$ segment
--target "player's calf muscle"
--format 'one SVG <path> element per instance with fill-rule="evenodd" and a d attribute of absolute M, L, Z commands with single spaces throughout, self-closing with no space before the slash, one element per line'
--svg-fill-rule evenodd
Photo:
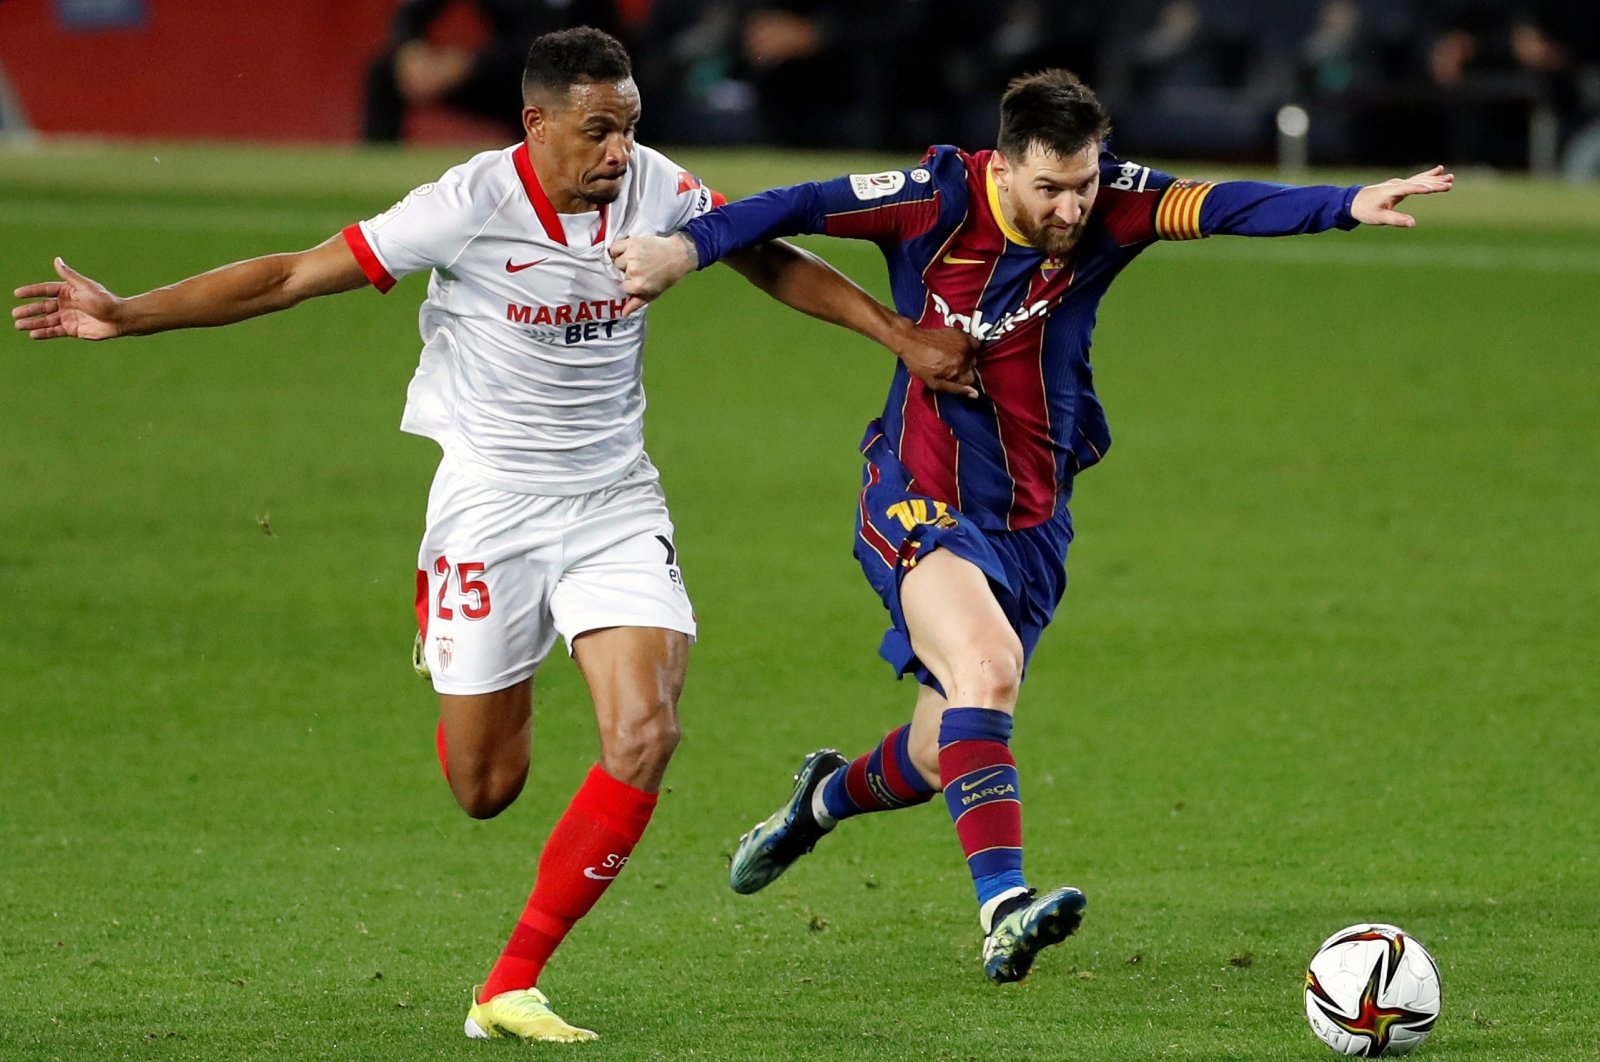
<path fill-rule="evenodd" d="M 601 734 L 603 767 L 614 778 L 641 789 L 652 790 L 659 785 L 669 761 L 681 739 L 675 699 L 658 702 L 647 711 L 619 720 Z"/>

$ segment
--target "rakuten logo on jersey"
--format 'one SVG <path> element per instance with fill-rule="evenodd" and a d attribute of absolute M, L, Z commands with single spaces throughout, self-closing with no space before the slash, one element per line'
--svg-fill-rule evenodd
<path fill-rule="evenodd" d="M 936 293 L 930 293 L 935 307 L 947 327 L 954 327 L 966 332 L 982 342 L 1005 334 L 1034 318 L 1043 316 L 1048 310 L 1048 300 L 1038 300 L 1031 304 L 1011 311 L 995 322 L 985 322 L 981 308 L 970 315 L 953 313 L 946 301 Z"/>

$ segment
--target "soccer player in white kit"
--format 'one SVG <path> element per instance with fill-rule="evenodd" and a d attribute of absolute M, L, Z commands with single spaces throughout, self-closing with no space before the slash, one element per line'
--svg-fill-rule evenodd
<path fill-rule="evenodd" d="M 57 281 L 20 287 L 14 325 L 34 338 L 99 339 L 229 323 L 370 283 L 385 292 L 405 273 L 432 270 L 420 317 L 423 349 L 401 426 L 439 441 L 444 453 L 432 486 L 418 562 L 417 605 L 423 661 L 440 699 L 439 753 L 458 804 L 472 817 L 494 817 L 516 798 L 528 775 L 533 674 L 560 634 L 593 697 L 601 754 L 543 847 L 534 889 L 499 959 L 474 995 L 464 1029 L 468 1036 L 574 1041 L 596 1036 L 557 1017 L 535 983 L 552 952 L 623 868 L 650 819 L 679 732 L 676 710 L 696 621 L 679 572 L 671 522 L 655 469 L 641 446 L 643 305 L 629 302 L 607 249 L 618 237 L 672 232 L 720 200 L 690 174 L 633 139 L 641 105 L 626 51 L 612 37 L 586 27 L 547 35 L 533 42 L 524 79 L 524 143 L 479 155 L 413 191 L 392 208 L 304 252 L 251 258 L 124 300 L 56 260 Z M 920 377 L 942 390 L 966 390 L 971 343 L 961 333 L 918 330 L 809 254 L 777 242 L 752 249 L 731 262 L 754 283 L 797 309 L 856 330 L 892 349 Z"/>

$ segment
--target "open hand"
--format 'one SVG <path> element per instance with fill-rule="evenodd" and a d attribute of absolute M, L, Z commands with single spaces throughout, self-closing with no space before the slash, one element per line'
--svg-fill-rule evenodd
<path fill-rule="evenodd" d="M 1359 222 L 1370 225 L 1381 225 L 1410 228 L 1416 225 L 1415 218 L 1393 209 L 1408 196 L 1449 192 L 1453 186 L 1454 175 L 1444 172 L 1443 166 L 1436 166 L 1429 170 L 1404 179 L 1396 178 L 1377 184 L 1364 187 L 1356 194 L 1351 207 L 1351 214 Z"/>
<path fill-rule="evenodd" d="M 16 298 L 41 300 L 12 308 L 14 327 L 36 340 L 70 337 L 92 340 L 108 339 L 123 334 L 115 320 L 120 300 L 100 284 L 70 269 L 59 256 L 53 266 L 62 280 L 28 285 L 15 289 Z"/>

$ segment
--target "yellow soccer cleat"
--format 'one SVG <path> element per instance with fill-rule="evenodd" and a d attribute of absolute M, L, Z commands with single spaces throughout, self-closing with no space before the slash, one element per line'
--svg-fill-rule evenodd
<path fill-rule="evenodd" d="M 484 1002 L 476 1002 L 477 990 L 473 993 L 474 1002 L 465 1021 L 464 1030 L 467 1038 L 484 1039 L 512 1036 L 528 1041 L 581 1042 L 599 1039 L 596 1032 L 571 1025 L 553 1012 L 546 996 L 537 987 L 503 992 Z"/>
<path fill-rule="evenodd" d="M 417 632 L 412 649 L 412 665 L 418 676 L 424 679 L 431 679 L 431 672 L 426 661 L 424 644 L 421 632 Z"/>

